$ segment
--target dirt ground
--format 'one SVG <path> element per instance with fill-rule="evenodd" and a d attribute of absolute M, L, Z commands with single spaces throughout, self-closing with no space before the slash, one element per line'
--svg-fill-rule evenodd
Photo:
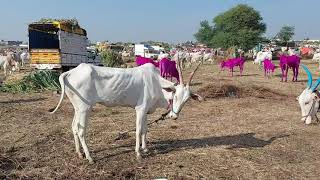
<path fill-rule="evenodd" d="M 89 165 L 87 161 L 79 159 L 76 153 L 71 128 L 73 113 L 73 108 L 66 97 L 61 108 L 55 115 L 48 114 L 48 110 L 56 105 L 60 96 L 52 92 L 41 93 L 21 94 L 0 93 L 0 179 L 132 179 L 152 179 L 156 178 L 185 179 L 318 179 L 320 175 L 320 128 L 317 123 L 307 126 L 300 120 L 300 110 L 296 98 L 306 86 L 307 77 L 304 71 L 300 68 L 299 82 L 291 82 L 292 70 L 289 74 L 290 81 L 286 83 L 280 82 L 280 69 L 276 69 L 275 75 L 271 78 L 263 77 L 263 71 L 250 61 L 245 64 L 244 76 L 240 77 L 238 70 L 233 78 L 225 71 L 220 73 L 217 65 L 202 65 L 194 78 L 192 89 L 207 97 L 206 101 L 198 102 L 190 100 L 185 106 L 178 120 L 167 120 L 154 125 L 149 128 L 148 139 L 150 152 L 144 155 L 142 161 L 137 162 L 134 150 L 135 140 L 134 133 L 130 133 L 130 137 L 124 140 L 114 141 L 119 132 L 134 128 L 135 122 L 134 109 L 120 107 L 108 108 L 98 105 L 92 110 L 87 141 L 96 164 Z M 316 80 L 318 76 L 317 65 L 309 60 L 302 60 L 312 71 Z M 149 116 L 149 121 L 155 120 L 164 110 L 159 110 L 154 114 Z M 187 69 L 183 74 L 187 75 L 192 69 Z"/>

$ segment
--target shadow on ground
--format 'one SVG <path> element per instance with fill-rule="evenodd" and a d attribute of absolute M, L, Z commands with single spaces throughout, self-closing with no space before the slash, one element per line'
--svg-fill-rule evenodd
<path fill-rule="evenodd" d="M 166 140 L 154 142 L 151 142 L 149 145 L 150 152 L 149 156 L 154 156 L 158 154 L 165 154 L 176 151 L 191 149 L 195 149 L 208 147 L 219 146 L 230 146 L 226 149 L 246 148 L 250 149 L 251 148 L 262 148 L 270 144 L 277 139 L 282 138 L 288 137 L 290 135 L 278 135 L 271 138 L 267 140 L 260 139 L 255 137 L 255 133 L 246 133 L 244 134 L 240 134 L 227 136 L 215 137 L 209 137 L 193 139 L 186 139 L 178 140 L 180 139 L 170 140 Z M 128 150 L 128 149 L 114 155 L 110 155 L 107 157 L 102 158 L 102 159 L 118 155 L 127 153 L 134 152 L 134 150 Z M 134 148 L 133 144 L 128 145 L 124 145 L 111 148 L 113 149 L 124 148 Z M 109 149 L 103 149 L 95 152 L 101 152 Z"/>

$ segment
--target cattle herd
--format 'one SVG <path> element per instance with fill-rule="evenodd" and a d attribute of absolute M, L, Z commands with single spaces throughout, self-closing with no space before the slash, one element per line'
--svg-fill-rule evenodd
<path fill-rule="evenodd" d="M 233 77 L 234 73 L 234 68 L 239 67 L 240 76 L 242 76 L 247 58 L 241 51 L 237 57 L 228 58 L 218 62 L 219 53 L 214 51 L 210 51 L 188 52 L 183 50 L 167 53 L 162 52 L 156 59 L 139 56 L 134 57 L 137 67 L 131 68 L 118 68 L 100 67 L 83 63 L 73 69 L 63 73 L 59 77 L 62 93 L 58 104 L 52 113 L 56 112 L 61 105 L 65 94 L 67 95 L 74 108 L 74 115 L 72 124 L 76 153 L 82 158 L 81 146 L 86 158 L 90 163 L 94 162 L 91 156 L 85 139 L 89 115 L 92 109 L 95 104 L 101 104 L 108 107 L 119 106 L 132 107 L 136 113 L 136 141 L 135 150 L 137 158 L 141 159 L 141 153 L 148 151 L 146 144 L 147 126 L 147 115 L 153 113 L 158 108 L 163 108 L 167 110 L 167 118 L 175 119 L 179 117 L 179 113 L 190 98 L 199 101 L 204 100 L 201 96 L 192 92 L 190 84 L 195 73 L 201 64 L 208 63 L 213 64 L 214 61 L 219 67 L 220 71 L 228 69 Z M 313 84 L 312 75 L 309 69 L 304 65 L 300 64 L 301 56 L 295 52 L 291 51 L 282 52 L 278 54 L 279 60 L 279 66 L 277 66 L 273 63 L 271 51 L 261 51 L 256 54 L 254 58 L 253 63 L 263 68 L 266 77 L 272 75 L 277 67 L 281 68 L 281 81 L 287 81 L 289 68 L 293 70 L 293 76 L 292 81 L 297 81 L 300 66 L 305 70 L 308 76 L 307 88 L 297 97 L 301 109 L 302 119 L 306 124 L 310 124 L 313 119 L 317 118 L 316 114 L 319 108 L 320 94 L 317 89 L 320 83 L 320 78 Z M 0 56 L 0 64 L 4 71 L 6 76 L 13 70 L 19 70 L 29 58 L 28 52 L 7 52 L 6 55 Z M 181 71 L 186 68 L 191 68 L 196 65 L 187 82 L 185 82 Z M 320 61 L 320 51 L 314 54 L 314 60 Z"/>
<path fill-rule="evenodd" d="M 158 108 L 163 108 L 167 110 L 166 114 L 168 118 L 176 119 L 184 105 L 190 98 L 202 101 L 202 97 L 191 92 L 190 84 L 194 75 L 201 63 L 213 61 L 214 55 L 208 55 L 201 52 L 192 53 L 181 52 L 177 52 L 171 55 L 164 53 L 161 54 L 161 59 L 157 60 L 140 56 L 136 56 L 135 60 L 138 67 L 125 69 L 117 68 L 101 67 L 85 64 L 81 64 L 77 67 L 60 75 L 59 79 L 62 90 L 61 98 L 57 106 L 52 112 L 56 112 L 63 99 L 65 93 L 74 107 L 75 112 L 72 124 L 72 128 L 75 144 L 77 154 L 81 157 L 80 146 L 81 145 L 85 154 L 86 158 L 90 163 L 94 162 L 90 154 L 88 147 L 86 143 L 85 136 L 89 114 L 93 106 L 98 103 L 108 107 L 119 106 L 132 107 L 136 113 L 136 143 L 135 150 L 137 158 L 141 159 L 141 150 L 146 153 L 148 150 L 146 145 L 147 123 L 147 114 L 151 114 Z M 306 66 L 302 65 L 309 78 L 307 87 L 298 98 L 303 118 L 306 124 L 310 124 L 312 119 L 316 117 L 319 106 L 320 93 L 316 90 L 320 82 L 320 78 L 312 87 L 312 76 L 309 70 Z M 281 81 L 287 81 L 288 68 L 293 70 L 293 77 L 292 81 L 297 81 L 300 62 L 300 56 L 296 54 L 291 54 L 286 52 L 279 54 L 280 61 L 279 65 L 282 73 Z M 269 52 L 259 52 L 253 63 L 263 64 L 265 72 L 265 76 L 269 76 L 276 69 Z M 221 70 L 229 69 L 233 77 L 234 67 L 239 66 L 241 76 L 243 71 L 245 62 L 245 57 L 240 53 L 239 57 L 231 58 L 219 63 Z M 187 82 L 184 82 L 182 74 L 182 67 L 191 66 L 195 63 L 198 63 Z M 172 83 L 172 78 L 176 78 L 176 83 Z M 166 79 L 171 77 L 170 81 Z"/>
<path fill-rule="evenodd" d="M 20 67 L 24 67 L 25 63 L 29 61 L 30 57 L 29 53 L 26 51 L 6 51 L 3 56 L 0 53 L 0 69 L 1 67 L 4 71 L 5 76 L 6 76 L 9 74 L 7 73 L 12 74 L 12 71 L 20 71 Z"/>
<path fill-rule="evenodd" d="M 182 69 L 186 67 L 190 67 L 196 63 L 213 63 L 218 56 L 216 52 L 208 51 L 210 52 L 200 51 L 191 53 L 187 51 L 177 51 L 169 54 L 165 53 L 161 53 L 156 60 L 149 58 L 138 56 L 137 55 L 135 61 L 138 66 L 148 63 L 150 63 L 157 67 L 160 67 L 161 76 L 166 78 L 170 77 L 172 80 L 172 77 L 179 79 L 177 72 L 177 67 L 176 63 L 179 64 Z M 280 67 L 282 75 L 281 81 L 287 81 L 287 75 L 290 68 L 293 70 L 293 81 L 297 81 L 300 62 L 301 56 L 292 50 L 289 50 L 284 52 L 280 52 L 276 55 L 279 57 L 280 61 L 279 67 Z M 265 76 L 270 76 L 268 75 L 273 74 L 277 66 L 272 62 L 272 54 L 271 49 L 267 51 L 261 51 L 256 54 L 253 61 L 253 64 L 258 64 L 259 66 L 263 66 L 265 72 Z M 231 76 L 233 76 L 234 68 L 239 66 L 240 73 L 240 77 L 243 72 L 244 66 L 246 59 L 241 52 L 238 57 L 230 58 L 226 60 L 222 60 L 219 65 L 221 70 L 227 69 L 231 72 Z M 318 54 L 315 54 L 314 57 L 318 59 Z M 319 54 L 319 60 L 320 58 L 320 52 Z M 170 56 L 172 57 L 170 60 Z"/>

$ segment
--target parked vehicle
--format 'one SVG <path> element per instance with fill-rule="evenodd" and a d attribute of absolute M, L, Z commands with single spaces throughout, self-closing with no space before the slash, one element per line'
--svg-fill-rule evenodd
<path fill-rule="evenodd" d="M 89 63 L 97 65 L 101 65 L 101 59 L 94 57 L 91 53 L 87 51 L 88 41 L 87 35 L 86 31 L 79 26 L 66 21 L 48 21 L 46 22 L 40 22 L 29 24 L 28 28 L 29 38 L 29 50 L 31 57 L 30 64 L 32 68 L 39 69 L 60 69 L 67 70 L 71 68 L 75 67 L 81 63 Z"/>

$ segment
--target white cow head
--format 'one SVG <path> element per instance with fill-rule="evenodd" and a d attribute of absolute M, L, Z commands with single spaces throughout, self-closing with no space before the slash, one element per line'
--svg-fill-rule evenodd
<path fill-rule="evenodd" d="M 316 118 L 316 114 L 319 108 L 319 104 L 320 96 L 319 91 L 318 93 L 317 88 L 320 83 L 320 78 L 316 81 L 314 85 L 312 87 L 312 75 L 308 68 L 304 65 L 302 65 L 303 69 L 305 70 L 308 75 L 308 86 L 297 98 L 298 101 L 301 108 L 302 118 L 303 119 L 300 120 L 305 121 L 306 124 L 310 124 L 312 119 Z"/>
<path fill-rule="evenodd" d="M 184 84 L 180 66 L 178 62 L 177 68 L 179 73 L 179 78 L 180 84 L 177 85 L 172 88 L 164 90 L 172 92 L 172 96 L 169 101 L 170 101 L 170 112 L 168 115 L 169 117 L 173 119 L 177 119 L 181 110 L 186 102 L 190 99 L 190 97 L 195 100 L 197 100 L 202 101 L 203 99 L 201 96 L 196 94 L 192 93 L 190 86 L 190 84 L 192 80 L 194 74 L 197 70 L 200 64 L 200 62 L 197 66 L 195 70 L 191 73 L 188 83 Z"/>

